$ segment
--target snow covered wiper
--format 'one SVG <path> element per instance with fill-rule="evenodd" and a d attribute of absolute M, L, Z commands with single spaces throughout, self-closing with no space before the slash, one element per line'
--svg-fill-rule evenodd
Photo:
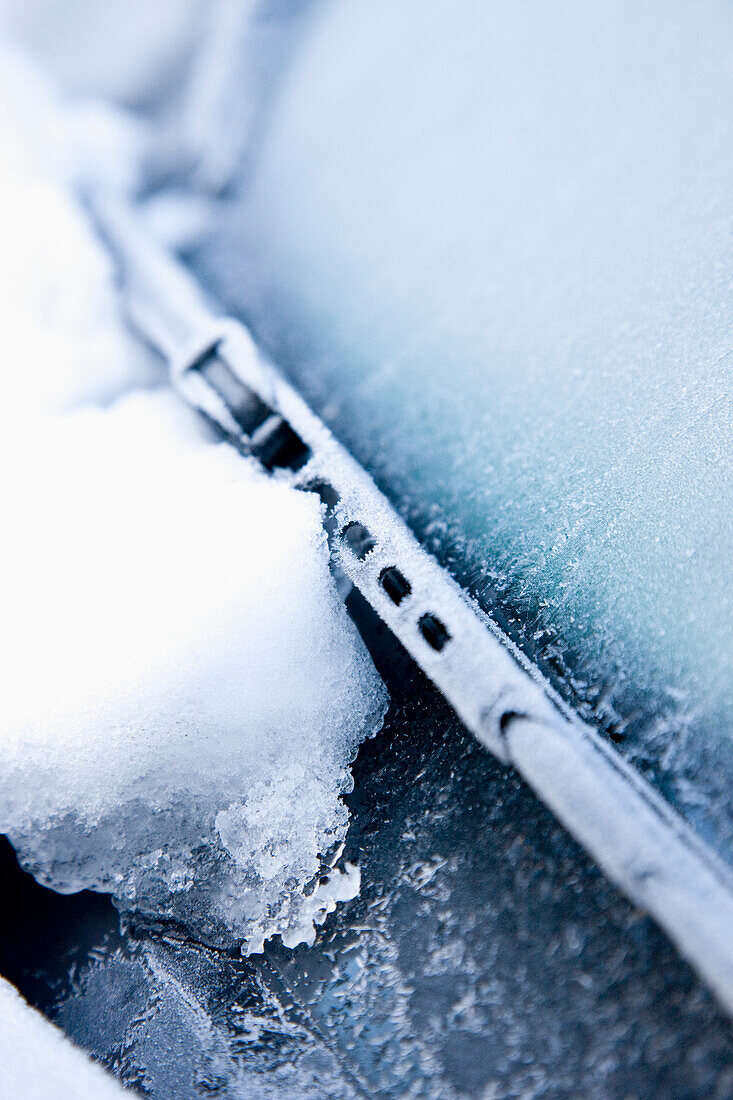
<path fill-rule="evenodd" d="M 132 323 L 169 364 L 171 381 L 181 395 L 242 452 L 255 456 L 266 470 L 298 488 L 320 494 L 334 561 L 447 699 L 470 731 L 503 762 L 512 764 L 617 884 L 656 919 L 729 1009 L 733 1011 L 733 882 L 729 871 L 654 790 L 593 729 L 579 720 L 501 630 L 425 551 L 369 477 L 279 373 L 260 354 L 246 329 L 234 319 L 221 317 L 183 266 L 150 239 L 132 207 L 99 197 L 91 202 L 98 224 L 120 262 L 123 289 Z"/>

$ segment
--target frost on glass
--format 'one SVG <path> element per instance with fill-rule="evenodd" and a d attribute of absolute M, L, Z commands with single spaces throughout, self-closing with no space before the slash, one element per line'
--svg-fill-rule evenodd
<path fill-rule="evenodd" d="M 360 0 L 321 8 L 285 80 L 250 175 L 198 256 L 198 268 L 223 299 L 252 323 L 257 336 L 389 493 L 419 533 L 563 689 L 722 849 L 730 849 L 733 698 L 731 608 L 733 581 L 733 392 L 731 355 L 733 15 L 724 3 L 575 4 Z"/>

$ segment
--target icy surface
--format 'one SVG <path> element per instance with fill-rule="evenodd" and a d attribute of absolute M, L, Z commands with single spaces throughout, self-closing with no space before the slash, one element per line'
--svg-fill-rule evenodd
<path fill-rule="evenodd" d="M 198 264 L 221 297 L 253 323 L 256 334 L 406 514 L 409 520 L 587 715 L 599 722 L 698 825 L 730 852 L 733 703 L 733 376 L 731 356 L 733 16 L 725 3 L 498 4 L 490 0 L 359 0 L 322 7 L 282 90 L 246 189 L 228 208 Z"/>
<path fill-rule="evenodd" d="M 174 396 L 163 393 L 128 396 L 108 411 L 88 410 L 68 416 L 13 449 L 22 476 L 2 489 L 4 521 L 2 662 L 5 686 L 1 722 L 0 829 L 9 835 L 24 862 L 41 880 L 65 892 L 91 887 L 112 892 L 122 907 L 184 925 L 197 939 L 260 948 L 263 937 L 280 931 L 292 943 L 313 935 L 312 917 L 324 916 L 340 896 L 353 896 L 356 875 L 329 882 L 312 898 L 322 858 L 344 839 L 348 814 L 339 796 L 350 784 L 349 764 L 362 737 L 378 728 L 384 708 L 384 688 L 334 588 L 318 498 L 273 482 L 226 444 L 210 444 Z"/>

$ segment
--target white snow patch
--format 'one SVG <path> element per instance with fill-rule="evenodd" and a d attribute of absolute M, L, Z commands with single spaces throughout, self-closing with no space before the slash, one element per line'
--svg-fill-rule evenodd
<path fill-rule="evenodd" d="M 0 828 L 9 834 L 25 865 L 42 881 L 64 892 L 90 887 L 112 892 L 123 908 L 181 923 L 201 939 L 257 946 L 274 932 L 306 939 L 305 927 L 344 892 L 336 875 L 329 890 L 311 893 L 325 855 L 344 839 L 349 815 L 339 796 L 352 785 L 348 767 L 361 739 L 381 724 L 385 691 L 334 587 L 317 498 L 272 481 L 227 445 L 210 443 L 174 396 L 162 392 L 129 396 L 108 411 L 86 410 L 47 425 L 42 439 L 16 440 L 5 457 L 22 475 L 2 486 L 2 507 L 8 533 L 2 563 L 4 620 L 0 654 L 6 684 L 0 721 L 3 765 L 0 780 Z"/>
<path fill-rule="evenodd" d="M 65 1039 L 61 1032 L 37 1012 L 30 1008 L 7 982 L 0 978 L 0 1017 L 2 1024 L 0 1031 L 0 1096 L 25 1100 L 90 1100 L 120 1100 L 129 1095 L 101 1069 Z"/>

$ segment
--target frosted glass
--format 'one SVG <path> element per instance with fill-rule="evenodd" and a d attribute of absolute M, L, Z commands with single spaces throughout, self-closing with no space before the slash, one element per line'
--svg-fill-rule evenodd
<path fill-rule="evenodd" d="M 246 187 L 229 200 L 196 265 L 223 300 L 251 323 L 259 339 L 379 482 L 421 536 L 579 706 L 724 850 L 730 847 L 733 704 L 731 585 L 733 578 L 733 386 L 731 374 L 733 219 L 733 11 L 723 2 L 499 3 L 482 0 L 353 0 L 319 7 L 274 106 Z"/>

